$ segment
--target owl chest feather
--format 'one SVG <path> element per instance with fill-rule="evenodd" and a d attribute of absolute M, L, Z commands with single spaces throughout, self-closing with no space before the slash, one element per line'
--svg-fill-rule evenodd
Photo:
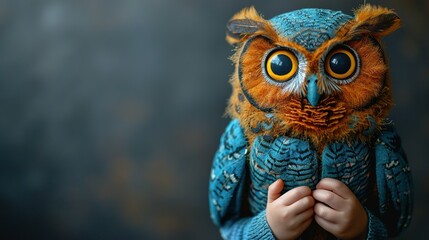
<path fill-rule="evenodd" d="M 314 190 L 319 181 L 324 178 L 332 178 L 340 180 L 348 186 L 362 203 L 366 201 L 368 194 L 369 168 L 372 156 L 370 144 L 361 141 L 349 142 L 336 142 L 325 145 L 321 153 L 308 141 L 284 136 L 280 136 L 274 139 L 269 139 L 264 136 L 257 136 L 251 145 L 249 155 L 250 188 L 249 191 L 249 203 L 251 212 L 255 214 L 265 209 L 267 198 L 268 186 L 278 179 L 282 179 L 285 185 L 283 192 L 301 186 L 307 186 Z"/>

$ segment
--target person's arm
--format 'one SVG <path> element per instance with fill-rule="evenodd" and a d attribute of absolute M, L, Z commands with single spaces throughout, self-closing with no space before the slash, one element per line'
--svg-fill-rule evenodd
<path fill-rule="evenodd" d="M 209 196 L 211 216 L 213 221 L 220 229 L 221 234 L 224 239 L 296 239 L 311 223 L 313 219 L 313 212 L 314 200 L 311 194 L 311 189 L 305 186 L 297 187 L 281 195 L 284 185 L 283 181 L 278 180 L 271 184 L 268 191 L 266 210 L 262 211 L 255 216 L 247 217 L 243 217 L 242 212 L 243 191 L 246 175 L 247 147 L 248 143 L 244 135 L 243 130 L 237 120 L 233 120 L 227 128 L 221 139 L 220 147 L 215 156 L 213 164 L 209 188 Z"/>
<path fill-rule="evenodd" d="M 246 175 L 247 147 L 248 143 L 242 128 L 237 120 L 232 120 L 221 137 L 219 148 L 214 157 L 209 184 L 209 200 L 211 219 L 220 229 L 221 234 L 223 239 L 275 239 L 266 220 L 265 210 L 255 216 L 249 217 L 243 217 L 241 211 L 242 211 L 243 191 Z"/>
<path fill-rule="evenodd" d="M 312 196 L 321 204 L 316 204 L 315 209 L 316 221 L 324 228 L 338 237 L 345 238 L 372 239 L 384 239 L 398 235 L 403 229 L 407 227 L 411 219 L 413 198 L 412 193 L 412 182 L 411 175 L 407 160 L 401 145 L 400 139 L 392 124 L 383 125 L 373 148 L 366 148 L 363 142 L 358 142 L 350 144 L 341 142 L 333 143 L 330 147 L 325 149 L 322 155 L 323 159 L 322 178 Z M 368 174 L 375 174 L 378 196 L 372 196 L 374 201 L 368 201 L 365 205 L 361 205 L 358 199 L 362 200 L 368 185 Z M 368 173 L 368 166 L 370 162 L 374 164 L 375 172 Z M 352 192 L 343 182 L 350 182 L 352 178 L 356 184 L 351 185 Z M 336 177 L 338 172 L 347 173 L 340 178 Z M 339 163 L 338 159 L 344 158 L 344 162 Z M 355 219 L 362 219 L 357 222 L 352 221 Z M 370 151 L 374 149 L 374 155 Z M 333 180 L 338 179 L 342 181 Z M 359 224 L 361 222 L 366 224 Z"/>
<path fill-rule="evenodd" d="M 399 136 L 394 128 L 393 123 L 389 123 L 384 126 L 377 140 L 375 148 L 376 166 L 376 179 L 379 203 L 377 216 L 373 214 L 373 225 L 369 225 L 369 231 L 377 235 L 378 229 L 381 229 L 380 225 L 384 225 L 388 237 L 392 237 L 397 235 L 407 228 L 412 218 L 413 198 L 413 190 L 412 177 L 406 156 L 401 145 L 401 141 Z"/>

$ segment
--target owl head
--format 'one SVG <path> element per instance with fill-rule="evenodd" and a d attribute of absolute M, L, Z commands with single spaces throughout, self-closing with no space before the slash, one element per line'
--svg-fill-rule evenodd
<path fill-rule="evenodd" d="M 266 136 L 285 135 L 308 139 L 316 143 L 322 143 L 353 138 L 369 139 L 385 121 L 392 103 L 392 97 L 387 62 L 380 42 L 382 38 L 399 28 L 400 19 L 393 11 L 385 8 L 366 5 L 355 11 L 353 17 L 338 11 L 323 9 L 303 9 L 279 15 L 269 20 L 262 18 L 253 7 L 245 9 L 234 15 L 227 25 L 227 41 L 237 47 L 231 59 L 235 64 L 235 71 L 231 79 L 233 90 L 229 103 L 228 112 L 233 117 L 239 119 L 249 139 L 262 134 Z"/>

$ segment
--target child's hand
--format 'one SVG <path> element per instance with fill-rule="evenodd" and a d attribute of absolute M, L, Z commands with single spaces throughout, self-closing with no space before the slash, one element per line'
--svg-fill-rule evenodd
<path fill-rule="evenodd" d="M 329 178 L 324 178 L 317 184 L 316 188 L 313 192 L 313 196 L 316 201 L 318 201 L 315 205 L 314 209 L 315 215 L 315 221 L 323 228 L 337 237 L 343 239 L 364 239 L 367 231 L 367 222 L 368 220 L 366 212 L 354 194 L 345 184 L 338 180 Z"/>
<path fill-rule="evenodd" d="M 315 202 L 311 194 L 311 189 L 305 186 L 294 188 L 282 195 L 281 194 L 284 184 L 282 180 L 278 180 L 269 186 L 266 213 L 267 221 L 273 233 L 277 239 L 295 239 L 301 235 L 302 233 L 312 222 L 314 213 L 313 208 Z"/>

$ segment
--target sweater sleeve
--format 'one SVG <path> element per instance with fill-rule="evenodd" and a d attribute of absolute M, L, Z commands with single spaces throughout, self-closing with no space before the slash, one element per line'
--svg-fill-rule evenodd
<path fill-rule="evenodd" d="M 399 234 L 408 227 L 412 217 L 413 203 L 413 186 L 411 173 L 406 155 L 401 145 L 401 140 L 394 127 L 392 122 L 384 125 L 375 145 L 376 171 L 376 181 L 378 193 L 378 206 L 376 214 L 368 214 L 370 223 L 369 227 L 373 234 L 380 234 L 383 232 L 382 236 L 393 237 Z M 371 238 L 375 240 L 380 238 Z"/>
<path fill-rule="evenodd" d="M 387 239 L 387 231 L 385 226 L 382 221 L 369 210 L 365 208 L 368 218 L 368 227 L 366 240 L 374 240 Z"/>
<path fill-rule="evenodd" d="M 222 226 L 220 228 L 221 235 L 223 239 L 254 239 L 271 240 L 275 240 L 271 230 L 266 220 L 266 216 L 265 211 L 261 211 L 258 215 L 251 217 L 234 220 L 227 222 Z"/>
<path fill-rule="evenodd" d="M 401 145 L 400 138 L 391 122 L 384 125 L 375 145 L 376 171 L 376 179 L 378 194 L 378 206 L 372 206 L 371 209 L 365 208 L 368 218 L 368 226 L 367 239 L 371 240 L 386 239 L 396 236 L 408 227 L 412 217 L 413 197 L 413 189 L 411 173 L 405 153 Z"/>
<path fill-rule="evenodd" d="M 224 239 L 274 239 L 266 219 L 265 210 L 254 216 L 248 217 L 243 217 L 242 210 L 243 190 L 246 179 L 247 146 L 248 144 L 242 128 L 237 120 L 232 120 L 221 137 L 219 148 L 215 155 L 213 162 L 209 184 L 209 204 L 211 217 L 213 221 L 220 229 L 221 234 Z"/>

